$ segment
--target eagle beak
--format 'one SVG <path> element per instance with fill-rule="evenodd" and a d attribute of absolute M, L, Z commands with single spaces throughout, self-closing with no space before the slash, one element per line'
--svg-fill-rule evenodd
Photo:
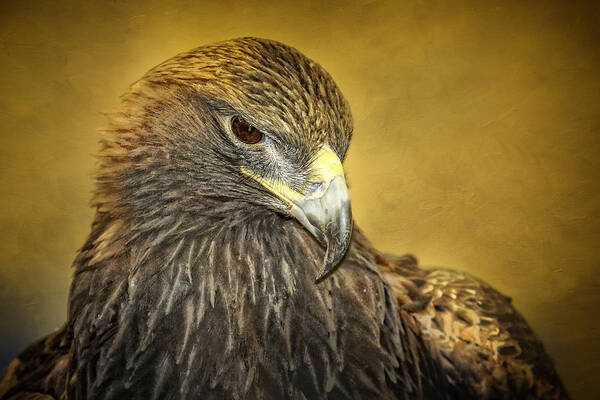
<path fill-rule="evenodd" d="M 327 188 L 316 195 L 309 194 L 294 201 L 290 212 L 326 249 L 322 270 L 315 282 L 320 282 L 336 268 L 346 253 L 351 241 L 352 219 L 349 195 L 346 183 L 343 175 L 337 175 L 330 180 L 321 182 L 320 185 Z"/>
<path fill-rule="evenodd" d="M 316 279 L 317 284 L 331 273 L 340 263 L 347 251 L 351 243 L 352 223 L 351 207 L 349 194 L 342 165 L 339 159 L 329 146 L 323 145 L 310 167 L 311 177 L 304 190 L 300 193 L 279 181 L 275 182 L 258 176 L 247 169 L 242 169 L 242 172 L 254 179 L 280 198 L 290 207 L 290 212 L 326 249 L 322 271 Z"/>

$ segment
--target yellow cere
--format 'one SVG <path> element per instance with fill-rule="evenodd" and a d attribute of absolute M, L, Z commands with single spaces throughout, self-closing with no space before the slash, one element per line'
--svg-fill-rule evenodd
<path fill-rule="evenodd" d="M 311 166 L 313 173 L 324 182 L 329 183 L 335 176 L 344 176 L 343 167 L 338 157 L 328 145 L 324 145 L 318 153 L 316 158 Z"/>
<path fill-rule="evenodd" d="M 317 190 L 318 194 L 312 194 L 318 197 L 324 193 L 330 183 L 336 176 L 340 176 L 344 177 L 343 167 L 338 157 L 329 146 L 325 145 L 319 150 L 316 158 L 311 165 L 311 169 L 312 175 L 316 181 L 323 183 L 321 190 Z M 281 199 L 291 208 L 294 202 L 306 196 L 306 195 L 291 188 L 280 180 L 265 178 L 259 175 L 252 170 L 246 167 L 241 167 L 241 172 L 250 177 L 262 185 Z"/>

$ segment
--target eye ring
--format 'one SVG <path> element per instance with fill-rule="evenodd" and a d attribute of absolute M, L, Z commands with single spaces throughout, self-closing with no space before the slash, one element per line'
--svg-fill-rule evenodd
<path fill-rule="evenodd" d="M 245 120 L 240 117 L 233 117 L 231 120 L 231 129 L 234 135 L 241 141 L 246 144 L 250 144 L 252 145 L 257 144 L 263 141 L 265 136 L 264 133 L 254 127 L 249 123 Z"/>

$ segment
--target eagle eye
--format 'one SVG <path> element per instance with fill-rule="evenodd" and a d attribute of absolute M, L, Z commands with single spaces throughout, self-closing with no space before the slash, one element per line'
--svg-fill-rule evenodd
<path fill-rule="evenodd" d="M 262 141 L 264 134 L 260 131 L 241 118 L 237 117 L 233 117 L 231 123 L 232 131 L 238 139 L 247 144 L 256 144 Z"/>

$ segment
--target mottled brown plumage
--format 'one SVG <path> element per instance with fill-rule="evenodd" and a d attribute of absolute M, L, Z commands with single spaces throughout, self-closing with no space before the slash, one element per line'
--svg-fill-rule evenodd
<path fill-rule="evenodd" d="M 1 399 L 370 399 L 499 399 L 522 398 L 564 399 L 568 397 L 542 345 L 507 299 L 485 283 L 456 270 L 419 268 L 413 256 L 395 257 L 378 253 L 356 226 L 348 243 L 341 232 L 328 232 L 318 241 L 308 227 L 315 221 L 301 221 L 275 189 L 264 182 L 280 182 L 289 192 L 309 196 L 318 192 L 316 164 L 320 156 L 344 160 L 352 133 L 352 118 L 348 104 L 330 76 L 320 66 L 289 46 L 263 39 L 245 38 L 202 47 L 179 55 L 152 69 L 123 96 L 120 106 L 110 114 L 99 157 L 96 191 L 92 203 L 97 211 L 90 235 L 76 258 L 66 326 L 31 346 L 10 364 L 0 382 Z M 265 139 L 255 145 L 238 141 L 228 127 L 232 118 L 242 118 L 264 134 Z M 336 270 L 316 284 L 326 254 L 323 245 L 347 252 Z"/>

